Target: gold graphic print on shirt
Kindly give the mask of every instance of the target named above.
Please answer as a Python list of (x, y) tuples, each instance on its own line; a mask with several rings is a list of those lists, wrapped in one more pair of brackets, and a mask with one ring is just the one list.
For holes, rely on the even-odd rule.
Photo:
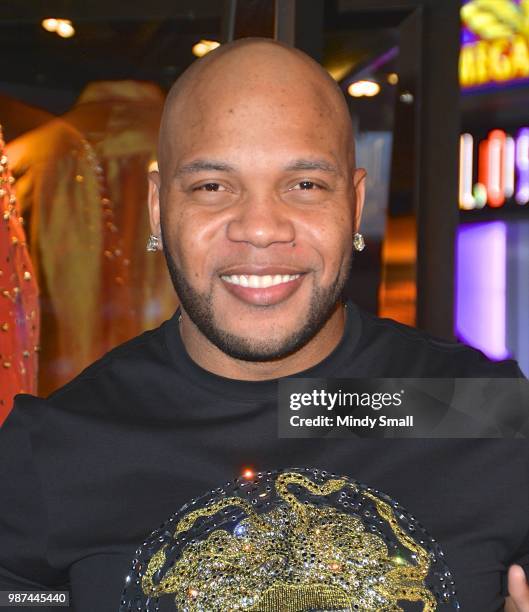
[[(168, 544), (164, 544), (151, 558), (140, 583), (146, 596), (174, 595), (176, 610), (193, 612), (207, 610), (247, 610), (253, 612), (299, 612), (313, 610), (363, 610), (400, 611), (399, 601), (422, 602), (424, 611), (436, 610), (436, 599), (425, 583), (430, 570), (430, 555), (400, 525), (390, 504), (369, 490), (363, 490), (363, 496), (372, 502), (378, 516), (372, 519), (384, 522), (393, 532), (402, 549), (400, 554), (391, 554), (382, 536), (368, 531), (361, 518), (342, 511), (325, 503), (327, 496), (341, 492), (342, 500), (350, 493), (358, 493), (358, 485), (346, 479), (332, 478), (319, 485), (301, 473), (292, 471), (279, 474), (274, 483), (275, 492), (282, 503), (269, 511), (258, 514), (250, 501), (238, 496), (227, 497), (190, 511), (180, 519), (174, 532), (175, 539), (215, 515), (233, 514), (235, 507), (243, 510), (245, 516), (231, 533), (223, 527), (212, 529), (207, 537), (192, 539), (183, 549), (178, 559), (166, 569)], [(264, 490), (263, 497), (274, 492)]]

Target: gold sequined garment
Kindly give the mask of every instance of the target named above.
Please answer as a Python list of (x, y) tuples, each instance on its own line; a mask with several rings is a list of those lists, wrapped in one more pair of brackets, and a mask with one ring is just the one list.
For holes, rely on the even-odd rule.
[(148, 257), (144, 249), (150, 232), (147, 204), (148, 188), (148, 167), (156, 152), (158, 128), (164, 101), (163, 93), (154, 84), (132, 81), (103, 82), (90, 83), (68, 113), (16, 138), (7, 147), (22, 213), (28, 221), (28, 242), (41, 292), (42, 320), (38, 394), (47, 395), (65, 383), (112, 348), (159, 324), (174, 313), (177, 299), (161, 252)]
[(442, 551), (416, 520), (388, 497), (355, 481), (316, 470), (294, 468), (287, 471), (265, 472), (241, 478), (187, 504), (145, 542), (137, 552), (131, 573), (127, 578), (120, 611), (141, 610), (158, 611), (160, 598), (172, 598), (175, 610), (182, 612), (248, 611), (253, 612), (286, 612), (364, 610), (391, 612), (406, 610), (406, 603), (421, 604), (423, 611), (457, 608), (453, 579), (442, 558)]

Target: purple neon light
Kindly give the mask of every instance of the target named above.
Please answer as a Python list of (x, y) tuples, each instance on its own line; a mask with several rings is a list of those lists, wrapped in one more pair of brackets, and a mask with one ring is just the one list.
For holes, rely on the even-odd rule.
[(529, 128), (525, 127), (519, 130), (516, 137), (516, 162), (518, 179), (515, 197), (517, 202), (523, 205), (529, 203)]
[(503, 359), (509, 355), (506, 345), (506, 255), (507, 225), (501, 220), (481, 223), (459, 225), (457, 236), (456, 267), (456, 335), (464, 342), (481, 350), (492, 359)]

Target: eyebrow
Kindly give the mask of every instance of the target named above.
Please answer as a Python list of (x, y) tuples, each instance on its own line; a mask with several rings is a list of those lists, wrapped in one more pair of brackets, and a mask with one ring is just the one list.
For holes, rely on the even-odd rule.
[(329, 173), (338, 174), (338, 170), (336, 166), (324, 159), (297, 159), (291, 163), (286, 166), (285, 170), (288, 171), (318, 170)]
[[(196, 159), (177, 168), (174, 174), (175, 178), (204, 171), (229, 172), (233, 172), (238, 169), (234, 166), (218, 160)], [(300, 158), (291, 162), (283, 169), (288, 172), (317, 170), (334, 174), (339, 174), (337, 167), (333, 164), (324, 159), (310, 159)]]
[(185, 164), (177, 168), (174, 174), (175, 178), (183, 175), (196, 173), (204, 171), (208, 171), (231, 172), (235, 171), (235, 167), (223, 162), (212, 160), (202, 159), (198, 159)]

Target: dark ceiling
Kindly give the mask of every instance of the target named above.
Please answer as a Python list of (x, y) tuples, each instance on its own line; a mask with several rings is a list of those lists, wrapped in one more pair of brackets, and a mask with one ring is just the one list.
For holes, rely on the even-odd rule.
[[(146, 3), (135, 3), (112, 0), (91, 0), (87, 3), (76, 0), (48, 1), (41, 3), (12, 1), (0, 3), (0, 43), (2, 50), (0, 91), (46, 109), (55, 114), (67, 109), (87, 82), (95, 80), (133, 79), (154, 81), (166, 89), (194, 59), (191, 48), (201, 38), (218, 39), (220, 34), (222, 2), (211, 0), (173, 1), (151, 0)], [(46, 17), (59, 17), (71, 19), (77, 32), (73, 38), (64, 39), (43, 29), (40, 22)]]
[[(52, 0), (25, 2), (18, 0), (0, 0), (0, 44), (3, 51), (0, 57), (0, 98), (10, 98), (56, 115), (67, 111), (73, 104), (86, 84), (91, 81), (129, 79), (157, 82), (165, 91), (194, 59), (191, 49), (201, 38), (220, 40), (224, 5), (223, 0), (152, 0), (140, 3), (121, 0)], [(338, 67), (341, 79), (356, 66), (361, 67), (396, 43), (395, 28), (377, 18), (363, 19), (340, 11), (338, 0), (324, 0), (323, 64), (330, 69)], [(43, 29), (40, 22), (47, 17), (59, 17), (71, 19), (76, 30), (75, 37), (64, 39)]]

